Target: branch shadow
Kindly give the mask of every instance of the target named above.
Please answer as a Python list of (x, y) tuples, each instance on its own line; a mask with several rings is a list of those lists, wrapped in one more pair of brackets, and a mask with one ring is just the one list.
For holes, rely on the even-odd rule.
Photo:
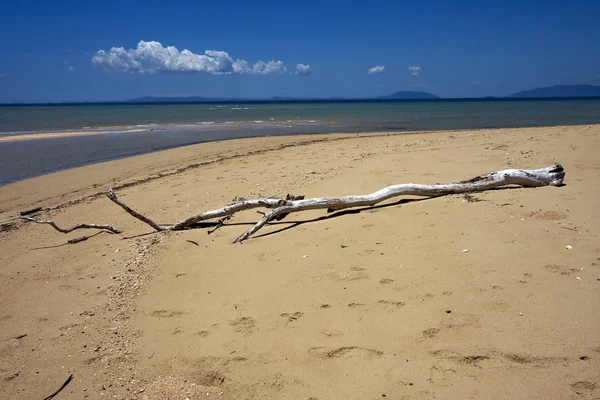
[[(286, 225), (286, 226), (276, 230), (258, 235), (252, 237), (259, 238), (276, 234), (292, 229), (304, 224), (322, 221), (353, 214), (385, 208), (399, 206), (405, 204), (430, 200), (448, 196), (458, 196), (468, 194), (479, 194), (480, 192), (476, 191), (474, 192), (451, 193), (419, 198), (401, 199), (395, 202), (386, 204), (350, 209), (334, 212), (328, 210), (328, 214), (320, 217), (307, 220), (285, 221), (270, 221), (267, 226)], [(232, 226), (254, 226), (257, 222), (247, 222), (225, 223), (217, 221), (202, 221), (189, 226), (183, 230), (185, 231), (190, 230), (216, 228), (215, 230), (207, 232), (209, 234), (213, 233), (216, 229)], [(485, 191), (497, 191), (521, 189), (533, 189), (536, 187), (526, 187), (518, 185), (509, 185), (507, 186), (488, 189)], [(153, 231), (125, 237), (122, 239), (131, 239), (143, 237), (158, 233), (166, 232), (164, 231)], [(54, 247), (62, 246), (69, 243), (65, 243)]]
[(398, 206), (405, 204), (416, 202), (420, 202), (444, 196), (433, 196), (435, 197), (430, 197), (411, 199), (402, 199), (396, 202), (387, 204), (345, 210), (334, 212), (324, 216), (308, 220), (279, 222), (267, 224), (270, 225), (277, 225), (281, 224), (290, 225), (285, 227), (269, 232), (254, 236), (256, 238), (260, 238), (280, 233), (297, 227), (304, 224), (322, 221), (340, 217), (347, 215), (358, 214), (362, 212)]
[[(50, 246), (47, 246), (32, 248), (29, 250), (34, 250), (49, 249), (56, 248), (71, 244), (76, 244), (80, 242), (85, 241), (89, 239), (99, 235), (103, 233), (110, 234), (116, 234), (110, 231), (103, 230), (88, 236), (83, 236), (75, 239), (71, 239), (64, 243)], [(78, 240), (74, 242), (73, 241), (73, 240)]]

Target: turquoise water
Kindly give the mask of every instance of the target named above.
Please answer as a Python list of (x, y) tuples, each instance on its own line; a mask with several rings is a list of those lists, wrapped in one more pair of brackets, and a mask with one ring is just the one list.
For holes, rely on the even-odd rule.
[[(105, 104), (0, 106), (0, 137), (72, 130), (97, 130), (110, 132), (102, 135), (34, 140), (18, 142), (0, 142), (0, 185), (43, 174), (87, 164), (203, 142), (256, 136), (340, 132), (398, 131), (498, 128), (588, 124), (600, 124), (600, 99), (508, 100), (495, 100), (387, 101), (324, 101), (170, 104)], [(138, 132), (118, 133), (124, 127), (135, 127)]]

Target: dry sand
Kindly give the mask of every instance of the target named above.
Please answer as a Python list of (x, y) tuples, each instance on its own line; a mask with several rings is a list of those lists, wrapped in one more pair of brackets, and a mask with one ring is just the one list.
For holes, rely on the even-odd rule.
[[(55, 399), (431, 399), (600, 399), (600, 157), (600, 125), (587, 126), (432, 133), (277, 137), (203, 144), (69, 170), (0, 187), (0, 337), (0, 391), (2, 399), (42, 399), (59, 388), (71, 373), (75, 378)], [(93, 195), (115, 185), (122, 200), (161, 222), (171, 222), (200, 211), (228, 204), (234, 196), (284, 196), (288, 193), (316, 196), (370, 193), (390, 184), (450, 182), (509, 167), (538, 168), (561, 162), (567, 171), (565, 187), (495, 190), (473, 195), (477, 202), (454, 196), (391, 205), (316, 221), (324, 211), (302, 212), (270, 226), (239, 246), (231, 241), (260, 216), (253, 211), (244, 212), (210, 236), (205, 229), (158, 235), (101, 196)], [(65, 242), (88, 232), (77, 231), (65, 236), (44, 225), (16, 223), (17, 211), (36, 206), (52, 207), (42, 214), (65, 226), (82, 222), (110, 223), (124, 230), (122, 235), (100, 234), (73, 246)]]

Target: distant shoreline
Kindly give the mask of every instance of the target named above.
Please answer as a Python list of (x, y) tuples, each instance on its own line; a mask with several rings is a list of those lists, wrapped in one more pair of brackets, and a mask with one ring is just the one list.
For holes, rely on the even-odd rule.
[(188, 101), (184, 100), (162, 101), (131, 101), (127, 100), (119, 101), (59, 102), (17, 103), (0, 103), (0, 107), (29, 107), (58, 106), (111, 106), (122, 105), (126, 106), (165, 105), (206, 104), (204, 105), (217, 104), (229, 105), (234, 104), (277, 104), (281, 103), (288, 104), (325, 103), (392, 103), (429, 102), (433, 103), (456, 102), (512, 102), (535, 101), (565, 101), (600, 100), (600, 96), (582, 96), (574, 97), (570, 96), (556, 97), (497, 97), (489, 96), (487, 97), (465, 98), (442, 98), (420, 99), (385, 99), (369, 98), (347, 99), (343, 98), (329, 99), (282, 99), (278, 100), (268, 99), (238, 99), (206, 100)]

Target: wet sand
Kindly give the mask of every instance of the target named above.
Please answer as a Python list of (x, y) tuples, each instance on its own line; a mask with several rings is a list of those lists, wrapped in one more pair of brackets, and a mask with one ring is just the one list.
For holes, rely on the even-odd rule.
[[(59, 394), (60, 398), (217, 399), (313, 399), (442, 398), (591, 399), (600, 397), (600, 248), (599, 125), (453, 132), (270, 137), (201, 144), (58, 172), (0, 187), (0, 362), (0, 391), (7, 398), (45, 398), (73, 374), (75, 379)], [(538, 168), (561, 162), (567, 173), (564, 187), (515, 188), (477, 193), (471, 198), (452, 196), (372, 208), (323, 219), (324, 211), (302, 212), (266, 228), (239, 246), (230, 243), (261, 216), (252, 211), (241, 213), (211, 235), (203, 228), (161, 235), (128, 215), (100, 194), (113, 185), (124, 202), (164, 224), (204, 210), (221, 207), (237, 197), (282, 196), (291, 193), (312, 197), (370, 193), (390, 184), (454, 182), (503, 168)], [(70, 246), (66, 241), (87, 234), (80, 230), (64, 236), (48, 226), (17, 222), (17, 211), (40, 206), (51, 208), (39, 215), (53, 219), (62, 227), (82, 222), (109, 223), (125, 231), (121, 235), (100, 234)]]

